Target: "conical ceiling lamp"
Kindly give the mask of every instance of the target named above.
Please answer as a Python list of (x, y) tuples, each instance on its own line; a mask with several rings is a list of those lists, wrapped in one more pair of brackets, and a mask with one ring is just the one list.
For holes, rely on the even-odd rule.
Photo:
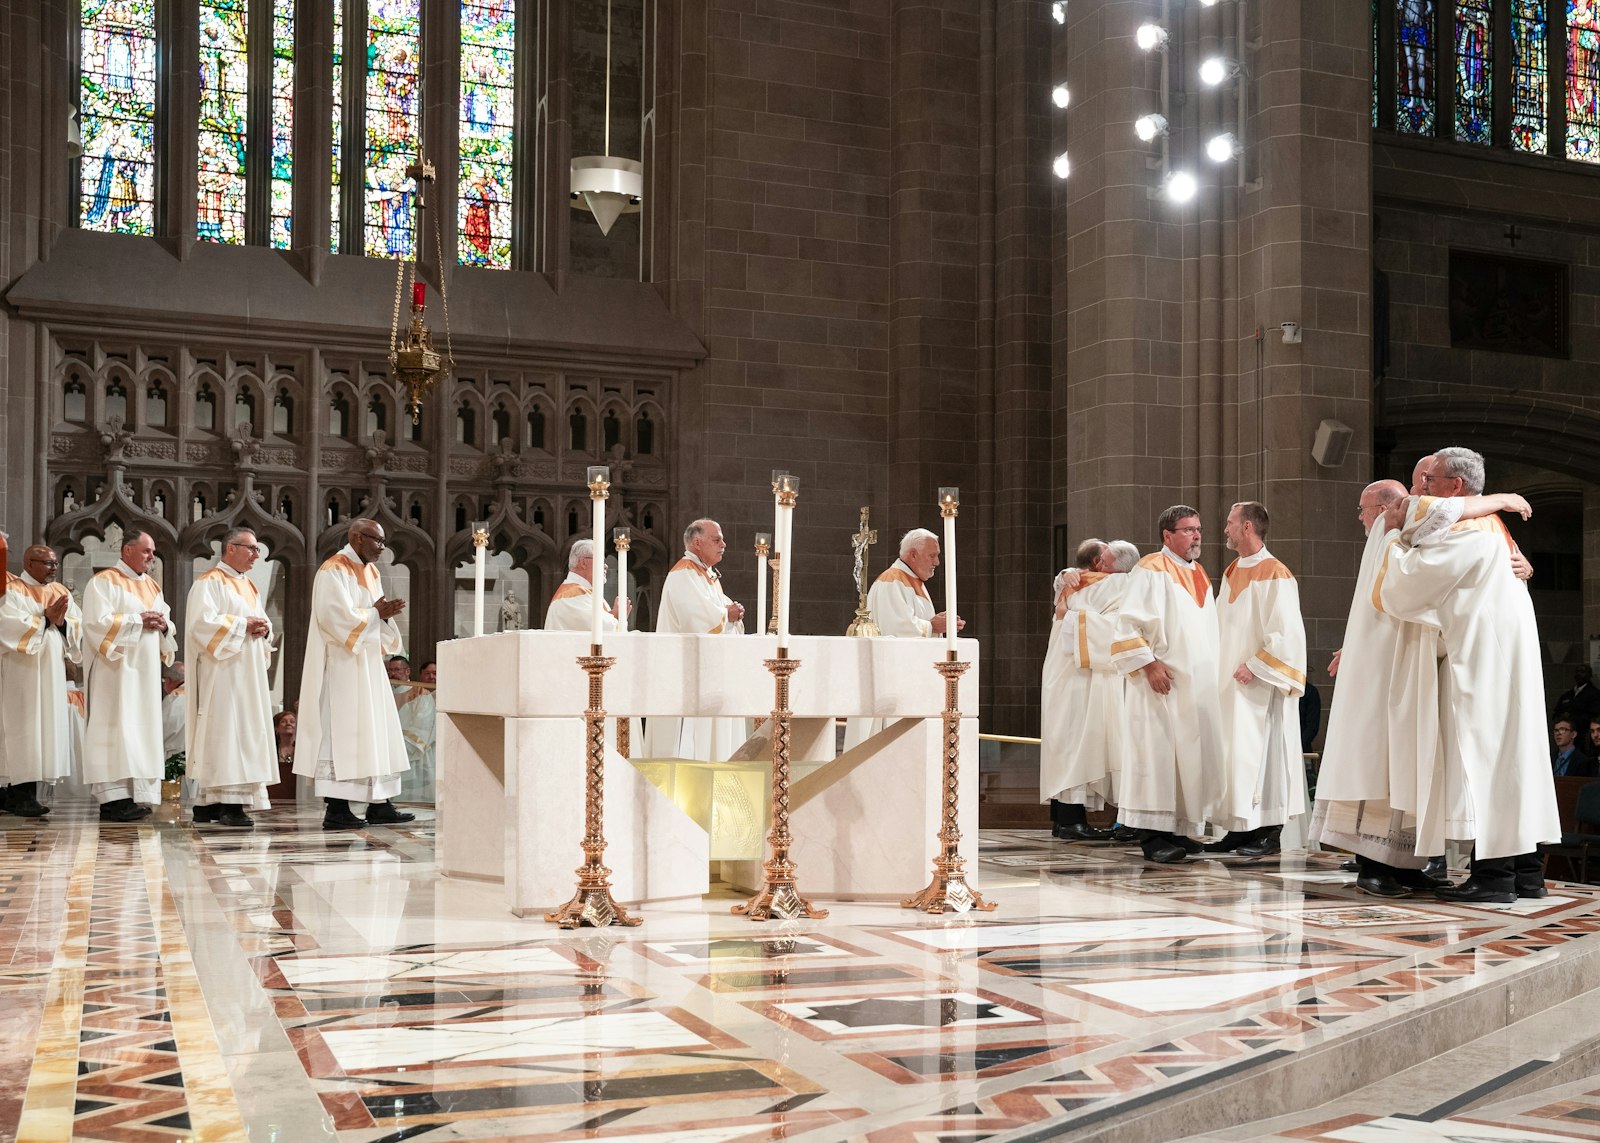
[(605, 100), (603, 146), (604, 154), (578, 157), (571, 160), (570, 188), (572, 204), (576, 209), (586, 209), (593, 215), (603, 234), (608, 235), (617, 218), (626, 213), (639, 213), (643, 194), (642, 163), (610, 155), (611, 65), (611, 0), (607, 0)]

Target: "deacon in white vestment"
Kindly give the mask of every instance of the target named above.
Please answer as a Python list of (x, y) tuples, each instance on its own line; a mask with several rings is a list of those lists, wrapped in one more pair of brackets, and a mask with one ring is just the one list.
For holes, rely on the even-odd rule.
[(34, 544), (23, 552), (24, 575), (9, 577), (5, 593), (0, 596), (0, 742), (5, 743), (0, 758), (0, 783), (4, 783), (4, 809), (19, 816), (40, 817), (48, 812), (48, 793), (40, 789), (68, 777), (73, 772), (70, 713), (66, 697), (65, 663), (81, 659), (82, 614), (68, 589), (56, 580), (60, 560), (48, 546)]
[(1216, 818), (1230, 830), (1226, 838), (1206, 848), (1210, 852), (1235, 852), (1251, 858), (1279, 852), (1282, 825), (1306, 811), (1306, 787), (1298, 704), (1305, 688), (1307, 652), (1297, 584), (1290, 570), (1264, 547), (1270, 521), (1266, 507), (1252, 500), (1232, 506), (1225, 525), (1226, 544), (1239, 556), (1226, 570), (1216, 593), (1219, 634), (1219, 707), (1224, 761), (1228, 779), (1227, 794)]
[[(547, 630), (590, 631), (592, 624), (592, 587), (595, 565), (592, 539), (580, 539), (573, 544), (568, 557), (569, 573), (551, 596), (543, 627)], [(601, 607), (601, 629), (607, 633), (617, 630), (618, 623), (615, 613), (621, 602), (614, 602), (611, 608)], [(602, 566), (602, 585), (605, 576)]]
[[(717, 568), (727, 547), (719, 523), (703, 518), (689, 525), (684, 534), (684, 555), (671, 569), (663, 586), (656, 632), (718, 635), (743, 633), (744, 607), (724, 594)], [(655, 716), (647, 720), (644, 732), (646, 759), (694, 759), (720, 762), (729, 759), (747, 738), (745, 718), (682, 718)]]
[(159, 803), (166, 756), (163, 740), (161, 668), (174, 662), (177, 644), (169, 606), (148, 570), (156, 556), (152, 535), (134, 527), (127, 532), (119, 563), (91, 578), (83, 602), (84, 641), (90, 652), (88, 668), (89, 715), (84, 747), (84, 779), (99, 802), (101, 821), (132, 822), (149, 815), (148, 806)]
[[(1417, 888), (1433, 888), (1437, 882), (1421, 873), (1424, 859), (1416, 855), (1416, 787), (1418, 770), (1432, 772), (1438, 737), (1437, 671), (1422, 670), (1411, 683), (1429, 687), (1432, 699), (1415, 694), (1404, 709), (1392, 703), (1403, 639), (1413, 646), (1405, 661), (1419, 667), (1436, 659), (1419, 648), (1437, 643), (1436, 616), (1423, 623), (1404, 622), (1373, 607), (1373, 586), (1389, 536), (1384, 519), (1385, 509), (1403, 500), (1407, 489), (1396, 480), (1371, 483), (1359, 496), (1358, 515), (1367, 536), (1341, 647), (1329, 669), (1336, 681), (1318, 776), (1317, 803), (1309, 840), (1351, 851), (1359, 864), (1358, 889), (1376, 896), (1400, 897)], [(1409, 723), (1409, 733), (1391, 732), (1391, 723)], [(1418, 751), (1425, 751), (1428, 760), (1419, 766)]]
[(1178, 504), (1163, 512), (1159, 524), (1164, 549), (1139, 561), (1129, 577), (1110, 653), (1114, 664), (1129, 680), (1126, 693), (1128, 744), (1119, 794), (1119, 822), (1149, 831), (1141, 845), (1148, 860), (1167, 864), (1184, 861), (1195, 846), (1179, 837), (1202, 832), (1226, 793), (1218, 715), (1218, 625), (1209, 578), (1198, 562), (1202, 530), (1197, 510)]
[[(402, 639), (393, 619), (405, 606), (405, 601), (384, 597), (376, 562), (385, 547), (384, 528), (374, 520), (363, 518), (351, 522), (347, 545), (323, 563), (316, 574), (298, 710), (294, 773), (314, 778), (314, 791), (327, 805), (322, 828), (333, 830), (414, 820), (414, 815), (399, 812), (390, 801), (400, 790), (408, 763), (405, 743), (384, 660), (402, 650)], [(349, 803), (367, 803), (365, 820)]]
[(410, 767), (403, 777), (400, 796), (403, 801), (433, 802), (436, 798), (436, 742), (437, 708), (436, 703), (437, 663), (430, 661), (417, 673), (417, 682), (402, 689), (398, 684), (396, 701)]
[(224, 536), (219, 564), (198, 576), (186, 601), (185, 660), (194, 666), (195, 677), (184, 684), (186, 775), (196, 786), (193, 820), (241, 828), (254, 826), (245, 810), (270, 808), (266, 788), (277, 779), (277, 757), (269, 676), (271, 625), (261, 604), (258, 587), (247, 575), (259, 559), (260, 549), (253, 530), (236, 527)]
[(1129, 573), (1139, 560), (1137, 549), (1126, 541), (1087, 540), (1078, 546), (1076, 575), (1059, 576), (1055, 612), (1042, 676), (1040, 745), (1041, 799), (1050, 799), (1053, 836), (1066, 840), (1102, 840), (1110, 834), (1087, 824), (1086, 809), (1099, 809), (1117, 800), (1116, 788), (1126, 747), (1125, 680), (1112, 663), (1110, 651)]
[[(1428, 848), (1441, 837), (1476, 841), (1472, 872), (1467, 882), (1435, 890), (1445, 900), (1502, 904), (1546, 894), (1537, 844), (1558, 841), (1561, 833), (1545, 738), (1542, 677), (1535, 616), (1526, 587), (1515, 579), (1506, 557), (1513, 544), (1498, 516), (1463, 520), (1463, 500), (1430, 496), (1412, 498), (1388, 512), (1388, 524), (1404, 526), (1387, 547), (1378, 573), (1375, 602), (1387, 613), (1404, 618), (1435, 608), (1445, 652), (1442, 692), (1444, 759), (1442, 782), (1435, 780), (1419, 816), (1420, 844)], [(1429, 491), (1480, 495), (1483, 485), (1483, 458), (1462, 447), (1436, 452), (1428, 478)], [(1471, 810), (1470, 824), (1452, 812), (1463, 804)]]
[[(943, 611), (936, 612), (926, 584), (941, 564), (940, 539), (930, 530), (918, 528), (907, 532), (900, 541), (898, 559), (876, 579), (868, 593), (867, 604), (870, 617), (883, 637), (924, 638), (945, 635), (947, 618)], [(887, 721), (879, 718), (856, 717), (847, 720), (844, 748), (848, 750), (881, 732)], [(958, 632), (966, 625), (958, 618)]]

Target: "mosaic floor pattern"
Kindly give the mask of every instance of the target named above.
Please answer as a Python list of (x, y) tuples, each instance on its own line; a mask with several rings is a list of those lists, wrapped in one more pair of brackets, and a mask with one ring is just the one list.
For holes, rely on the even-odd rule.
[[(315, 811), (269, 810), (250, 834), (174, 824), (99, 827), (89, 806), (66, 805), (48, 826), (0, 817), (0, 1140), (266, 1139), (352, 1143), (443, 1139), (606, 1140), (612, 1143), (742, 1143), (757, 1140), (1007, 1140), (1073, 1138), (1136, 1108), (1324, 1046), (1600, 946), (1600, 890), (1558, 884), (1547, 899), (1498, 908), (1362, 899), (1330, 855), (1148, 867), (1133, 850), (1053, 842), (1041, 832), (985, 832), (980, 881), (999, 912), (944, 920), (880, 905), (836, 904), (828, 920), (761, 926), (727, 914), (731, 898), (645, 909), (640, 929), (566, 932), (502, 912), (496, 887), (438, 877), (430, 822), (324, 836)], [(1341, 1116), (1274, 1139), (1600, 1139), (1600, 1080), (1593, 1087), (1500, 1121)]]

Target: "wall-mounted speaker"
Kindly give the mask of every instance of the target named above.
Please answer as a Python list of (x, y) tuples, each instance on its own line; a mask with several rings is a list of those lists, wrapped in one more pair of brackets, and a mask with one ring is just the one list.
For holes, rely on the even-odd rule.
[(1314, 460), (1322, 467), (1334, 468), (1343, 463), (1353, 436), (1353, 430), (1342, 422), (1331, 419), (1323, 419), (1318, 426), (1311, 451)]

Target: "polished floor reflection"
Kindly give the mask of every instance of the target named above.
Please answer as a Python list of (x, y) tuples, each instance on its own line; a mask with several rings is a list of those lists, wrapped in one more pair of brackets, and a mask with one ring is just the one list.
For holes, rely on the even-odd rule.
[[(253, 833), (176, 825), (99, 827), (88, 805), (66, 805), (48, 826), (0, 817), (0, 1139), (240, 1139), (263, 1140), (602, 1139), (613, 1143), (1074, 1138), (1118, 1128), (1125, 1139), (1171, 1138), (1226, 1126), (1212, 1105), (1195, 1102), (1189, 1131), (1159, 1116), (1212, 1090), (1234, 1092), (1233, 1123), (1306, 1108), (1340, 1093), (1334, 1076), (1285, 1107), (1283, 1067), (1314, 1058), (1322, 1071), (1379, 1066), (1424, 1032), (1446, 1047), (1469, 1038), (1465, 1002), (1514, 985), (1537, 1008), (1532, 989), (1577, 996), (1600, 944), (1595, 889), (1553, 884), (1550, 897), (1497, 908), (1361, 898), (1329, 855), (1152, 867), (1121, 847), (1056, 843), (1040, 832), (985, 832), (980, 883), (1000, 912), (945, 920), (883, 904), (837, 904), (827, 920), (761, 925), (728, 915), (729, 898), (645, 909), (641, 928), (570, 932), (503, 913), (498, 887), (437, 876), (430, 823), (323, 835), (316, 811), (270, 810)], [(1270, 1139), (1600, 1138), (1600, 1080), (1593, 1099), (1574, 1089), (1505, 1119), (1407, 1118), (1399, 1104), (1307, 1118)], [(1208, 1138), (1256, 1138), (1241, 1127)]]

